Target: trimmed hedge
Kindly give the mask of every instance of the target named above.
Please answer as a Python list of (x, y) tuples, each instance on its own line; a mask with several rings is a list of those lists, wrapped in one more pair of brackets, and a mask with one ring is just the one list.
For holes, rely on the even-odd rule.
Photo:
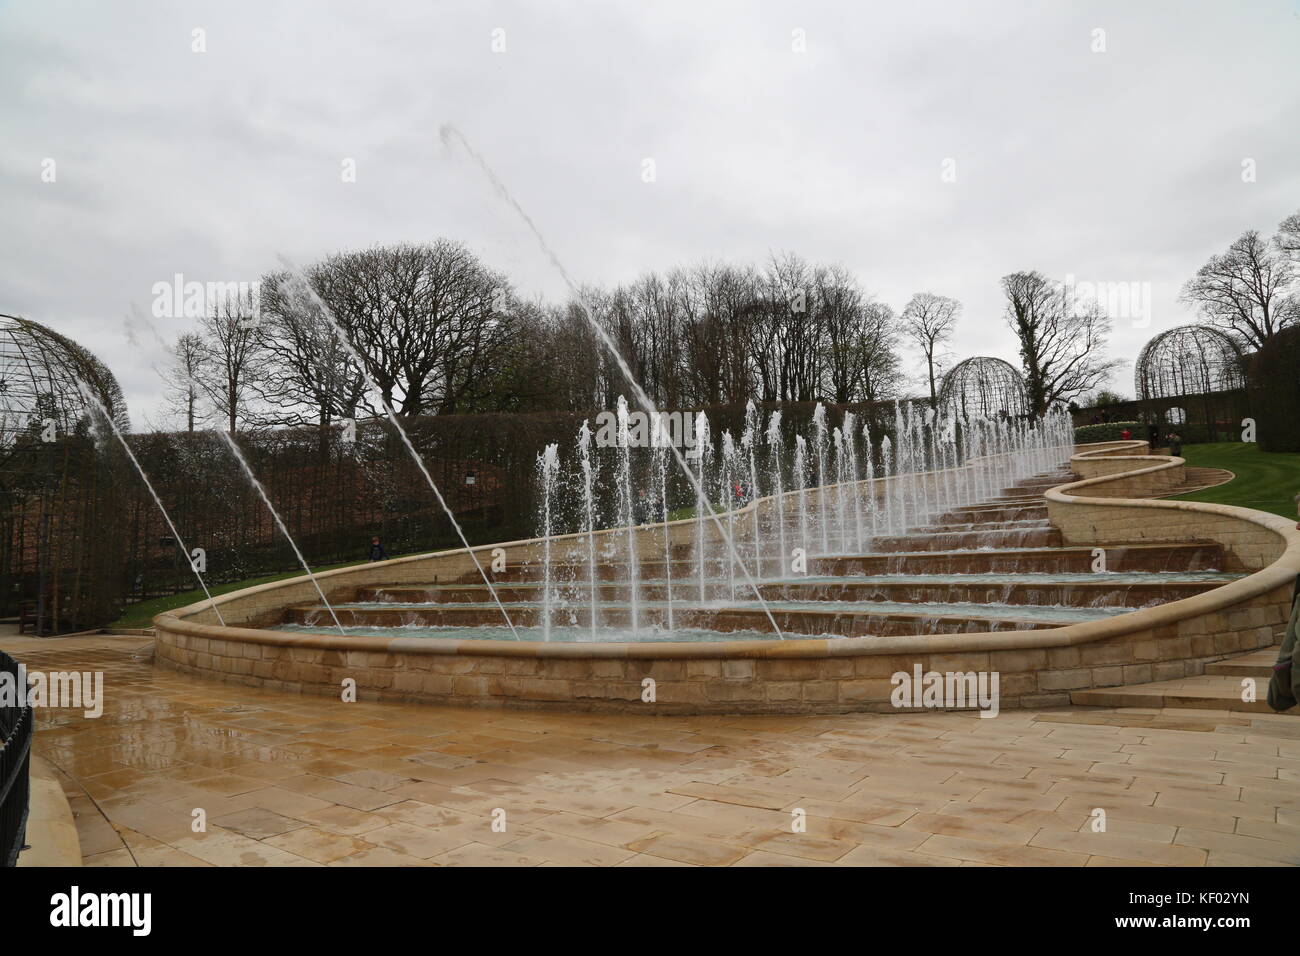
[(1126, 429), (1130, 431), (1130, 438), (1146, 438), (1146, 426), (1135, 421), (1113, 422), (1080, 426), (1075, 428), (1075, 441), (1080, 444), (1098, 442), (1121, 440), (1121, 433)]

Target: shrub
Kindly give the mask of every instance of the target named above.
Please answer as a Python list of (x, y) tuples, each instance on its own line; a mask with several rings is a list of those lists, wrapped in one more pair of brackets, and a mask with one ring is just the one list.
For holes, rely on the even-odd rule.
[(1121, 440), (1121, 433), (1126, 429), (1130, 431), (1130, 438), (1146, 438), (1146, 426), (1136, 421), (1124, 421), (1079, 426), (1075, 428), (1075, 441), (1079, 444)]

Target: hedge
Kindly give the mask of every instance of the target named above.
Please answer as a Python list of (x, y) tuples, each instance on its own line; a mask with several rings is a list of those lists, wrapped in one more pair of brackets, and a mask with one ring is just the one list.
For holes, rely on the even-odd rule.
[(1136, 421), (1121, 421), (1081, 426), (1075, 427), (1075, 441), (1080, 444), (1109, 441), (1121, 440), (1121, 434), (1125, 429), (1129, 430), (1131, 438), (1146, 438), (1146, 426)]

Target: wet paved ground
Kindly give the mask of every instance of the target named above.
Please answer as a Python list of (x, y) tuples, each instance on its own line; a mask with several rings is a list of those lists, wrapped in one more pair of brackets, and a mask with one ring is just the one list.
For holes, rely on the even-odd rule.
[[(650, 717), (439, 708), (421, 705), (353, 703), (219, 684), (153, 668), (148, 639), (104, 636), (50, 639), (1, 636), (0, 646), (35, 670), (103, 670), (106, 704), (98, 720), (65, 709), (42, 712), (36, 750), (62, 771), (88, 865), (1136, 865), (1272, 865), (1300, 863), (1300, 718), (1219, 711), (1078, 708), (1004, 712), (993, 720), (969, 714), (734, 717)], [(207, 833), (192, 830), (196, 808), (206, 815)], [(1092, 832), (1100, 810), (1106, 832)]]

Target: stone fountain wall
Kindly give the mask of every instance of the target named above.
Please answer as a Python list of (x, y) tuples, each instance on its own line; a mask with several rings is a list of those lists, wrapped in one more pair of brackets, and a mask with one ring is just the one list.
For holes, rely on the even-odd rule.
[[(1068, 542), (1099, 546), (1122, 541), (1216, 540), (1252, 575), (1212, 590), (1158, 607), (1048, 630), (884, 638), (655, 644), (580, 644), (347, 637), (325, 634), (287, 634), (246, 626), (275, 621), (286, 605), (316, 600), (310, 581), (297, 579), (242, 591), (217, 599), (230, 626), (218, 627), (210, 606), (198, 604), (155, 618), (158, 665), (202, 676), (291, 692), (340, 695), (344, 680), (354, 681), (359, 698), (415, 700), (464, 706), (523, 707), (664, 713), (817, 713), (890, 710), (891, 674), (913, 671), (997, 671), (1003, 708), (1066, 705), (1072, 690), (1138, 683), (1199, 674), (1207, 662), (1274, 643), (1287, 618), (1293, 582), (1300, 569), (1300, 534), (1291, 522), (1275, 515), (1218, 505), (1134, 498), (1180, 485), (1183, 459), (1144, 455), (1145, 441), (1088, 445), (1071, 460), (1081, 479), (1048, 492), (1049, 514)], [(447, 581), (475, 570), (466, 552), (398, 559), (319, 575), (326, 593), (348, 597), (357, 586)], [(537, 560), (539, 541), (502, 544), (510, 560)], [(663, 547), (661, 533), (650, 527), (637, 533), (648, 557)], [(692, 542), (696, 528), (690, 520), (670, 526), (673, 542)], [(644, 700), (648, 677), (653, 682), (654, 702)], [(492, 548), (482, 548), (481, 559), (489, 562)], [(769, 499), (748, 507), (773, 507)]]

